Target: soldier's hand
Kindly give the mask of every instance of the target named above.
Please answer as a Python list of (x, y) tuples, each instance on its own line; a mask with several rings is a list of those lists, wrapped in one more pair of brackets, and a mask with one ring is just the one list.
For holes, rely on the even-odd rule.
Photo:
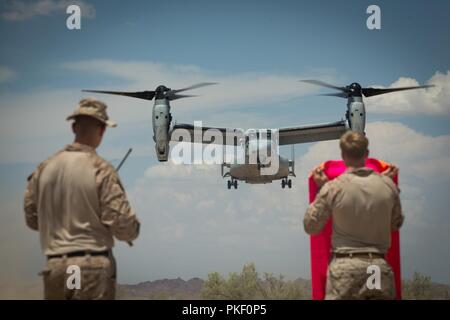
[(384, 175), (392, 179), (398, 174), (399, 170), (395, 165), (391, 165), (391, 166), (381, 173)]
[(321, 188), (325, 183), (329, 181), (329, 180), (325, 173), (324, 172), (322, 167), (320, 166), (317, 167), (312, 170), (311, 175), (314, 181), (319, 188)]

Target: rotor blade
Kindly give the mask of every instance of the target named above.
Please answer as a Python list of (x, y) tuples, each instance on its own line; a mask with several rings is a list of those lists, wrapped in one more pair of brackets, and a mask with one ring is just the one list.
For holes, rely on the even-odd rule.
[(422, 86), (405, 87), (391, 88), (362, 88), (362, 92), (366, 98), (367, 97), (383, 94), (399, 91), (407, 90), (420, 89), (425, 88), (434, 87), (434, 85), (424, 85)]
[(319, 96), (331, 96), (344, 98), (348, 98), (348, 95), (344, 92), (340, 93), (333, 93), (323, 94), (319, 94)]
[(332, 85), (322, 81), (316, 80), (300, 80), (298, 81), (303, 82), (316, 85), (330, 88), (342, 91), (344, 91), (347, 89), (344, 87), (340, 87)]
[(153, 99), (155, 95), (155, 91), (147, 91), (131, 92), (111, 91), (90, 90), (81, 90), (84, 92), (90, 92), (97, 93), (110, 94), (126, 96), (142, 99), (148, 100), (152, 100)]
[(206, 86), (218, 84), (219, 83), (211, 82), (202, 82), (204, 83), (200, 83), (187, 87), (181, 89), (173, 90), (171, 91), (175, 93), (198, 88)]
[(191, 95), (175, 94), (170, 94), (167, 96), (169, 100), (174, 100), (182, 98), (195, 97), (197, 97), (197, 95)]

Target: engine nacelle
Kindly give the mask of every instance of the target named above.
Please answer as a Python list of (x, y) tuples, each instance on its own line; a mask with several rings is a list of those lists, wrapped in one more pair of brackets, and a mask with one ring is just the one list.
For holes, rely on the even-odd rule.
[(348, 102), (347, 119), (351, 130), (363, 133), (365, 133), (365, 128), (366, 116), (364, 103), (362, 101), (361, 97), (351, 97)]
[(169, 156), (169, 148), (170, 137), (169, 132), (171, 120), (170, 107), (168, 101), (165, 99), (156, 99), (153, 109), (152, 116), (153, 128), (155, 145), (155, 149), (157, 156), (158, 160), (161, 162), (167, 161)]

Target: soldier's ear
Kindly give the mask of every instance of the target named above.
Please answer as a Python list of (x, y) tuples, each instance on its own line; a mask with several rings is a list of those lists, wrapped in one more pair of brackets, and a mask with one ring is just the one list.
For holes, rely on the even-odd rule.
[(106, 130), (106, 125), (101, 125), (100, 128), (100, 135), (102, 138)]
[(365, 156), (365, 158), (368, 158), (369, 156), (369, 149), (367, 149)]

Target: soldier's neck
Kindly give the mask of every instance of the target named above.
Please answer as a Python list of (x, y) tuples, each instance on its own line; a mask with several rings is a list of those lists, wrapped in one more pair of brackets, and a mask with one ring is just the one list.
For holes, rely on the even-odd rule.
[(365, 159), (358, 161), (348, 161), (345, 163), (348, 170), (349, 169), (355, 170), (357, 169), (365, 167)]
[(89, 146), (95, 149), (96, 149), (97, 146), (95, 144), (92, 140), (93, 139), (88, 139), (81, 137), (76, 137), (74, 141), (74, 143), (78, 143), (80, 144)]

